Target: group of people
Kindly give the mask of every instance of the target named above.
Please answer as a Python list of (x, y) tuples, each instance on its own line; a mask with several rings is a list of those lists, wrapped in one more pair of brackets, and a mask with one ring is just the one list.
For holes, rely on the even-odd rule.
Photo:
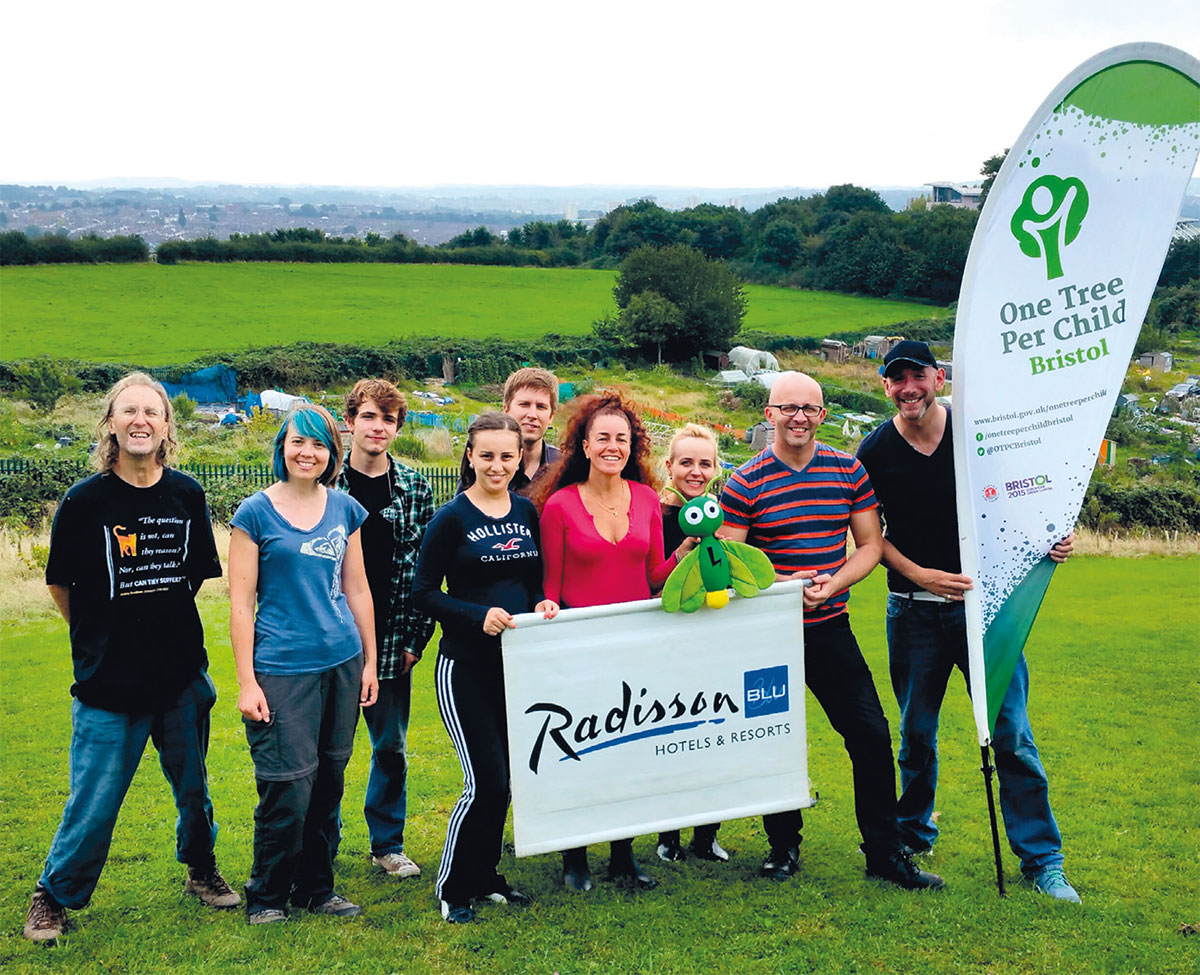
[[(435, 512), (429, 483), (388, 453), (407, 413), (404, 395), (384, 379), (361, 380), (345, 398), (348, 455), (332, 415), (309, 403), (287, 414), (274, 441), (274, 483), (237, 508), (229, 549), (230, 627), (242, 715), (257, 782), (253, 862), (243, 893), (250, 924), (285, 921), (293, 909), (346, 918), (361, 909), (334, 889), (333, 863), (341, 839), (344, 775), (361, 712), (372, 748), (364, 808), (372, 863), (390, 877), (418, 877), (421, 868), (404, 851), (411, 678), (437, 621), (442, 627), (434, 680), (439, 711), (463, 769), (463, 790), (451, 813), (434, 891), (447, 922), (471, 922), (478, 899), (521, 905), (529, 900), (498, 872), (510, 796), (501, 639), (517, 615), (650, 598), (696, 542), (678, 524), (679, 505), (707, 492), (720, 468), (717, 439), (709, 428), (689, 423), (667, 445), (662, 490), (636, 406), (615, 391), (577, 398), (555, 449), (544, 438), (558, 408), (556, 377), (544, 369), (523, 368), (504, 385), (503, 410), (481, 414), (468, 428), (457, 496)], [(935, 400), (945, 376), (924, 343), (902, 342), (885, 358), (881, 381), (898, 414), (868, 435), (854, 458), (815, 439), (826, 412), (819, 383), (800, 373), (785, 373), (773, 384), (765, 411), (775, 442), (731, 474), (721, 494), (725, 536), (763, 549), (780, 579), (803, 579), (805, 680), (848, 749), (867, 873), (908, 890), (943, 887), (943, 880), (913, 862), (934, 843), (938, 714), (952, 668), (967, 672), (962, 593), (973, 585), (958, 566), (949, 410)], [(176, 858), (187, 867), (186, 891), (215, 909), (242, 903), (215, 864), (215, 824), (205, 762), (214, 699), (195, 596), (203, 581), (222, 573), (201, 486), (170, 466), (177, 442), (171, 403), (152, 377), (135, 372), (112, 387), (97, 434), (97, 473), (69, 489), (55, 518), (45, 579), (70, 631), (74, 669), (69, 797), (26, 918), (25, 937), (53, 942), (67, 926), (67, 910), (87, 905), (103, 868), (118, 812), (148, 739), (153, 741), (178, 806)], [(1022, 657), (997, 722), (995, 744), (1005, 827), (1026, 878), (1050, 897), (1079, 902), (1062, 869), (1061, 841), (1027, 715), (1028, 673)], [(850, 588), (883, 560), (888, 572), (887, 630), (892, 684), (901, 708), (901, 795), (897, 798), (890, 729), (846, 613)], [(802, 818), (799, 810), (763, 817), (769, 848), (759, 873), (782, 881), (798, 871)], [(608, 878), (640, 889), (656, 886), (625, 839), (611, 843)], [(562, 883), (576, 892), (593, 887), (586, 850), (563, 852)], [(696, 827), (689, 849), (698, 859), (728, 861), (711, 824)], [(686, 857), (679, 830), (659, 835), (656, 854), (668, 862)], [(1073, 549), (1068, 536), (1050, 554), (1063, 562)], [(171, 647), (160, 641), (169, 620)]]

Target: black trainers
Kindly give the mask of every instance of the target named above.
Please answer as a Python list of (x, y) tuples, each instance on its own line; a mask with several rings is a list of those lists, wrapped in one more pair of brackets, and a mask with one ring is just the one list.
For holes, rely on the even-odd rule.
[(790, 847), (788, 848), (772, 848), (760, 867), (760, 876), (766, 877), (777, 880), (785, 880), (794, 875), (799, 869), (798, 856), (798, 847)]
[(868, 861), (866, 872), (868, 876), (888, 881), (906, 890), (941, 889), (945, 886), (944, 879), (933, 873), (921, 870), (912, 862), (911, 856), (902, 851), (898, 851), (880, 861)]
[(452, 903), (441, 899), (440, 904), (442, 917), (449, 923), (456, 924), (471, 923), (474, 919), (474, 911), (469, 904)]
[(241, 902), (240, 896), (224, 879), (213, 860), (207, 867), (188, 866), (188, 874), (184, 892), (196, 896), (206, 905), (218, 909), (229, 909), (238, 906)]
[(680, 833), (677, 829), (659, 833), (656, 855), (662, 860), (668, 862), (680, 862), (686, 857), (681, 845)]
[(52, 944), (64, 933), (68, 925), (67, 912), (43, 887), (37, 886), (32, 897), (23, 931), (23, 936), (31, 941)]
[(563, 884), (568, 889), (581, 892), (591, 891), (593, 885), (587, 862), (586, 848), (578, 848), (564, 851), (562, 856), (563, 868)]
[(659, 842), (656, 848), (656, 852), (659, 859), (668, 862), (679, 862), (685, 859), (685, 854), (679, 841), (677, 839), (673, 841), (663, 842)]
[(612, 882), (628, 884), (637, 888), (647, 890), (657, 887), (657, 881), (643, 870), (630, 851), (627, 855), (617, 854), (610, 862), (607, 879)]
[(503, 888), (485, 894), (487, 899), (493, 902), (518, 907), (525, 907), (532, 903), (532, 899), (526, 894), (506, 884)]
[(729, 862), (730, 854), (721, 847), (714, 836), (712, 839), (707, 841), (702, 838), (698, 841), (694, 838), (690, 846), (691, 854), (699, 859), (714, 862)]

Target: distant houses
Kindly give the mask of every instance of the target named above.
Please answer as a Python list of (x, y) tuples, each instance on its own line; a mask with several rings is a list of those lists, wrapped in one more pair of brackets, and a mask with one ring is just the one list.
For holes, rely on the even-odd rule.
[(977, 210), (981, 209), (982, 199), (982, 187), (949, 182), (933, 182), (926, 184), (931, 187), (930, 205), (946, 204), (954, 207)]

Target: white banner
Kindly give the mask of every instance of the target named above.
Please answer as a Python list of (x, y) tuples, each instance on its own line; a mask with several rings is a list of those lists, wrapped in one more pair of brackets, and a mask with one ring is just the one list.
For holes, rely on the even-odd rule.
[(688, 826), (810, 806), (804, 707), (802, 583), (785, 581), (748, 600), (734, 596), (726, 608), (668, 615), (657, 599), (565, 611), (549, 623), (536, 614), (520, 615), (503, 640), (516, 854), (524, 856)]
[(975, 231), (958, 305), (953, 362), (953, 431), (963, 572), (977, 581), (966, 602), (973, 687), (988, 687), (974, 696), (980, 743), (986, 743), (1053, 569), (1048, 550), (1073, 529), (1096, 462), (1096, 444), (1101, 442), (1163, 263), (1200, 145), (1200, 62), (1163, 44), (1127, 44), (1101, 53), (1076, 69), (1051, 93), (1011, 149), (993, 185)]

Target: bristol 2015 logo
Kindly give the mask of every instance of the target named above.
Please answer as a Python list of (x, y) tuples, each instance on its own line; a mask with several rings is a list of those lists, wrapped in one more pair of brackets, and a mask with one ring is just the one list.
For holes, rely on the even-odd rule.
[(788, 665), (782, 665), (751, 671), (744, 672), (745, 708), (746, 719), (783, 712), (789, 710), (788, 697)]

